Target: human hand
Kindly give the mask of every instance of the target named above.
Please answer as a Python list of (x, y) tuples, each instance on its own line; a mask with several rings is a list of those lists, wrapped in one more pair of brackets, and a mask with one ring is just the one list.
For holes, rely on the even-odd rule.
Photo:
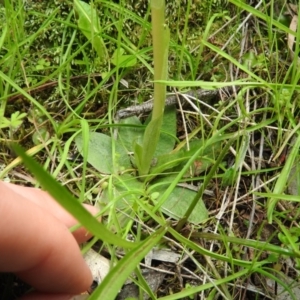
[[(13, 272), (20, 278), (34, 287), (36, 291), (29, 295), (23, 297), (24, 300), (48, 300), (52, 299), (59, 300), (66, 300), (77, 294), (89, 288), (92, 282), (92, 276), (88, 267), (82, 258), (78, 244), (88, 240), (91, 236), (83, 227), (72, 233), (67, 229), (78, 222), (45, 192), (38, 189), (19, 186), (7, 183), (0, 182), (0, 272)], [(88, 205), (84, 206), (94, 215), (98, 209)]]

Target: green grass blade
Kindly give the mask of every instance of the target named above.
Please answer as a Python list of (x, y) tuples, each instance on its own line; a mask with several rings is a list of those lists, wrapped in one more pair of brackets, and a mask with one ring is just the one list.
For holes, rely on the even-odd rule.
[[(84, 201), (84, 197), (86, 182), (86, 177), (87, 165), (88, 151), (89, 151), (88, 147), (88, 143), (84, 143), (83, 141), (83, 150), (82, 148), (83, 155), (83, 159), (82, 174), (83, 174), (82, 179), (81, 186), (80, 201), (82, 202)], [(87, 121), (83, 119), (80, 122), (81, 124), (83, 140), (84, 141), (88, 141), (89, 139), (89, 126)]]
[(3, 29), (2, 27), (2, 33), (0, 39), (0, 48), (1, 50), (4, 44), (5, 39), (8, 31), (8, 27), (6, 24), (6, 27), (5, 25)]
[[(252, 267), (254, 263), (253, 261), (246, 261), (229, 257), (216, 253), (218, 252), (213, 252), (203, 247), (184, 237), (174, 229), (170, 228), (168, 229), (169, 233), (178, 241), (182, 244), (191, 249), (202, 255), (205, 255), (214, 259), (230, 263), (230, 264), (234, 264), (241, 267), (246, 268), (252, 268)], [(261, 261), (260, 264), (263, 265), (267, 263), (266, 261)]]
[(22, 95), (33, 103), (42, 113), (42, 114), (46, 116), (51, 123), (53, 127), (53, 128), (56, 132), (57, 126), (55, 122), (51, 116), (44, 107), (43, 105), (42, 105), (37, 101), (23, 89), (14, 82), (10, 77), (6, 75), (0, 70), (0, 80), (1, 78), (5, 81), (10, 85)]
[(215, 174), (224, 157), (228, 152), (230, 147), (234, 141), (234, 139), (230, 140), (229, 140), (219, 155), (218, 158), (207, 175), (206, 174), (205, 179), (199, 190), (195, 196), (191, 204), (186, 211), (184, 216), (178, 223), (176, 229), (178, 231), (180, 231), (188, 219), (195, 208), (195, 207), (202, 197), (203, 195), (204, 190)]
[(280, 279), (283, 278), (284, 278), (282, 273), (276, 269), (270, 268), (269, 269), (270, 272), (267, 272), (268, 268), (264, 269), (258, 268), (257, 271), (259, 273), (263, 276), (270, 279), (278, 284), (276, 285), (282, 287), (285, 291), (289, 293), (289, 295), (283, 295), (283, 292), (278, 293), (278, 298), (285, 299), (290, 299), (295, 300), (299, 299), (298, 297), (296, 298), (294, 286), (293, 288), (288, 282), (283, 282), (285, 281)]
[(245, 10), (257, 17), (263, 20), (269, 24), (271, 24), (282, 30), (287, 33), (296, 34), (292, 30), (285, 26), (281, 23), (280, 22), (273, 19), (269, 16), (267, 14), (263, 13), (251, 6), (246, 4), (244, 1), (234, 0), (229, 0), (229, 2), (244, 10)]
[(181, 292), (170, 295), (160, 298), (158, 299), (161, 300), (167, 300), (184, 299), (188, 299), (185, 297), (189, 297), (198, 294), (202, 291), (204, 291), (217, 286), (230, 282), (237, 278), (240, 278), (245, 275), (249, 273), (251, 273), (248, 269), (244, 269), (244, 270), (234, 273), (234, 274), (224, 278), (208, 283), (194, 287), (191, 287), (187, 289), (183, 289)]
[(227, 236), (228, 235), (220, 235), (212, 233), (201, 232), (197, 233), (197, 232), (192, 235), (198, 238), (203, 238), (208, 240), (212, 240), (223, 241), (225, 245), (227, 243), (232, 243), (261, 250), (288, 256), (291, 257), (299, 257), (299, 251), (295, 250), (296, 248), (292, 249), (288, 248), (284, 248), (281, 246), (274, 245), (270, 243), (253, 240), (239, 238)]
[(75, 217), (80, 223), (83, 226), (98, 238), (103, 241), (109, 243), (114, 244), (126, 248), (131, 248), (137, 245), (135, 243), (129, 242), (124, 240), (117, 236), (116, 236), (106, 229), (104, 225), (98, 222), (81, 204), (77, 199), (70, 194), (66, 188), (62, 186), (49, 174), (31, 157), (26, 154), (22, 147), (16, 144), (12, 144), (11, 146), (18, 156), (22, 158), (24, 164), (35, 176), (41, 185), (58, 203)]
[(295, 202), (300, 202), (300, 196), (295, 195), (277, 194), (269, 193), (255, 192), (254, 194), (260, 197), (267, 198), (267, 197), (270, 198), (277, 199), (278, 201), (281, 200)]
[[(273, 192), (274, 195), (282, 194), (284, 190), (286, 187), (286, 182), (287, 184), (289, 174), (293, 166), (293, 164), (298, 154), (299, 149), (300, 145), (300, 137), (299, 135), (297, 139), (295, 142), (283, 168), (278, 179), (277, 179)], [(279, 199), (276, 199), (276, 197), (270, 197), (272, 198), (268, 199), (267, 206), (267, 218), (269, 223), (272, 223), (274, 209)]]
[(130, 252), (123, 257), (104, 279), (100, 285), (93, 293), (89, 299), (90, 300), (104, 299), (107, 300), (114, 300), (119, 292), (122, 286), (140, 262), (151, 249), (160, 241), (167, 231), (167, 227), (163, 227), (157, 231), (140, 244), (134, 248), (130, 250)]

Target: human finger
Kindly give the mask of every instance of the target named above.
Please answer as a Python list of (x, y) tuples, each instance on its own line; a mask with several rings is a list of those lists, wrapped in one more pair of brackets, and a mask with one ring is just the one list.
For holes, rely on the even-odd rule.
[[(46, 192), (39, 189), (35, 188), (20, 186), (9, 183), (3, 183), (11, 190), (34, 203), (51, 214), (59, 220), (69, 228), (79, 223), (78, 221), (60, 205)], [(92, 236), (85, 228), (81, 227), (72, 233), (75, 238), (79, 244), (84, 242), (91, 238)], [(92, 214), (95, 215), (99, 210), (95, 207), (87, 204), (83, 204), (86, 209)]]
[(13, 272), (22, 279), (40, 291), (55, 293), (66, 293), (77, 294), (89, 288), (92, 282), (91, 272), (82, 257), (77, 243), (65, 225), (61, 223), (54, 217), (43, 209), (15, 192), (4, 184), (0, 182), (0, 212), (1, 216), (0, 221), (0, 271), (5, 272)]

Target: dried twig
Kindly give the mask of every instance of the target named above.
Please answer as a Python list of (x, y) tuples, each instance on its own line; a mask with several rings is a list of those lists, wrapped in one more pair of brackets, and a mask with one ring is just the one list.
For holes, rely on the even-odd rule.
[[(192, 90), (187, 92), (182, 95), (183, 94), (173, 94), (167, 97), (165, 104), (166, 106), (170, 106), (176, 104), (178, 100), (177, 96), (183, 101), (185, 101), (183, 95), (185, 95), (195, 97), (206, 101), (211, 99), (215, 97), (219, 94), (219, 90), (209, 90), (200, 89), (196, 90)], [(118, 111), (116, 113), (115, 119), (118, 120), (130, 117), (130, 116), (137, 115), (150, 112), (153, 108), (153, 101), (152, 99), (150, 100), (145, 102), (139, 105), (136, 105), (125, 108)]]

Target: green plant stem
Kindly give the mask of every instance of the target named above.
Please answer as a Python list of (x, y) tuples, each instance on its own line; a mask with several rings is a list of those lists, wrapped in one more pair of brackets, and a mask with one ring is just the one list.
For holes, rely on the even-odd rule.
[(168, 46), (170, 37), (169, 29), (164, 25), (165, 4), (164, 0), (152, 0), (151, 3), (152, 25), (153, 45), (154, 69), (154, 104), (152, 114), (152, 118), (145, 131), (143, 139), (143, 145), (136, 144), (135, 149), (136, 164), (137, 164), (139, 170), (139, 174), (145, 179), (143, 176), (148, 174), (155, 150), (159, 139), (162, 123), (164, 111), (166, 94), (166, 84), (158, 81), (162, 81), (167, 79)]
[(168, 43), (168, 30), (165, 26), (165, 4), (164, 0), (152, 0), (151, 3), (152, 30), (153, 42), (154, 71), (154, 105), (152, 115), (152, 120), (162, 118), (164, 110), (166, 93), (166, 84), (155, 82), (158, 80), (167, 80), (167, 65)]

